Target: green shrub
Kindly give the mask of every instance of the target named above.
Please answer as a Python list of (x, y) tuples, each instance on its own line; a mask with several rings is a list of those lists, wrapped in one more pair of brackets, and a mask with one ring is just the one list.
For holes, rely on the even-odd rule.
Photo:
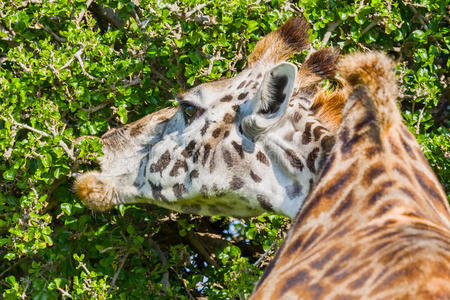
[(28, 298), (39, 299), (78, 298), (191, 299), (202, 296), (221, 299), (244, 298), (248, 295), (279, 244), (288, 225), (287, 219), (272, 214), (246, 220), (227, 218), (207, 218), (178, 214), (149, 205), (121, 206), (109, 213), (94, 213), (86, 209), (71, 191), (74, 174), (93, 167), (102, 149), (97, 137), (111, 127), (117, 127), (168, 105), (174, 94), (199, 83), (237, 74), (246, 65), (246, 58), (261, 37), (279, 26), (290, 16), (303, 12), (312, 25), (311, 33), (314, 47), (333, 46), (341, 48), (343, 53), (364, 49), (382, 50), (398, 60), (402, 95), (401, 108), (408, 127), (416, 135), (426, 156), (448, 192), (450, 188), (449, 165), (448, 95), (450, 27), (445, 1), (398, 1), (364, 0), (354, 4), (335, 1), (301, 1), (299, 6), (282, 0), (262, 1), (214, 0), (206, 4), (202, 1), (106, 1), (101, 5), (83, 1), (16, 1), (0, 2), (0, 293), (5, 299)]

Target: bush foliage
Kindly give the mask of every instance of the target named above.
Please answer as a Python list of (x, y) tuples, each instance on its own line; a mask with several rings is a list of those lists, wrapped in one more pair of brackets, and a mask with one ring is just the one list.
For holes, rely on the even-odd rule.
[[(136, 1), (107, 0), (101, 3), (93, 1), (23, 1), (13, 0), (0, 3), (0, 294), (6, 299), (26, 298), (41, 299), (73, 298), (187, 299), (206, 297), (213, 299), (241, 299), (247, 297), (281, 241), (289, 223), (286, 218), (269, 214), (246, 220), (217, 217), (204, 218), (175, 213), (149, 205), (120, 206), (108, 213), (92, 213), (71, 192), (74, 174), (96, 167), (96, 158), (102, 153), (98, 137), (109, 128), (122, 125), (168, 105), (177, 105), (170, 101), (178, 91), (225, 76), (233, 76), (245, 67), (247, 58), (258, 39), (278, 27), (291, 16), (303, 13), (312, 25), (311, 35), (313, 48), (333, 46), (347, 52), (370, 49), (384, 51), (397, 60), (402, 94), (400, 105), (408, 127), (416, 136), (423, 150), (447, 191), (450, 187), (449, 172), (449, 61), (450, 27), (446, 1), (416, 0), (393, 1), (363, 0), (354, 3), (338, 1), (310, 0), (293, 3), (282, 0), (214, 0), (207, 2), (194, 0)], [(292, 60), (300, 62), (304, 55), (296, 55)]]

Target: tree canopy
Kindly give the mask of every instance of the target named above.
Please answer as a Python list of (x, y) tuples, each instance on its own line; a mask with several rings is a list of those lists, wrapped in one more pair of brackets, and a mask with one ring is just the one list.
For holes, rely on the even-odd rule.
[[(246, 59), (259, 39), (284, 23), (291, 16), (303, 13), (312, 26), (310, 33), (314, 50), (331, 45), (346, 53), (358, 50), (376, 50), (385, 52), (398, 61), (397, 71), (402, 95), (399, 103), (404, 119), (448, 193), (450, 188), (449, 85), (449, 66), (450, 24), (447, 1), (415, 0), (363, 0), (356, 2), (309, 0), (297, 3), (281, 0), (214, 0), (206, 2), (195, 0), (71, 1), (14, 0), (0, 2), (0, 293), (4, 299), (110, 298), (131, 299), (192, 299), (206, 297), (213, 299), (242, 299), (247, 297), (281, 242), (290, 222), (285, 217), (267, 214), (246, 220), (221, 217), (202, 217), (176, 213), (150, 205), (122, 205), (108, 213), (93, 213), (78, 200), (71, 190), (75, 174), (94, 167), (102, 149), (98, 137), (111, 128), (120, 126), (166, 106), (176, 105), (173, 95), (200, 83), (235, 75), (246, 66)], [(293, 62), (300, 63), (311, 49), (292, 57)]]

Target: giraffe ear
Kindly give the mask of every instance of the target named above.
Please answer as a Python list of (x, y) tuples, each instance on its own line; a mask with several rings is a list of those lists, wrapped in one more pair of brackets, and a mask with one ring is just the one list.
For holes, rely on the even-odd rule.
[(278, 64), (265, 74), (263, 81), (257, 93), (256, 100), (254, 103), (254, 111), (268, 118), (274, 117), (279, 114), (282, 114), (292, 93), (297, 73), (297, 68), (294, 64), (283, 62)]
[(297, 67), (293, 64), (287, 62), (283, 62), (276, 65), (265, 74), (263, 81), (252, 103), (253, 106), (252, 113), (243, 118), (241, 123), (242, 129), (245, 135), (253, 140), (261, 133), (273, 126), (281, 117), (286, 109), (286, 107), (292, 94), (296, 78), (297, 71)]

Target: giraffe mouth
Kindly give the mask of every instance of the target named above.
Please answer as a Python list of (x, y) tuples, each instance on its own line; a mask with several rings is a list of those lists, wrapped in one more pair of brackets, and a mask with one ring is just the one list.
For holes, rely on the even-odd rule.
[(78, 177), (76, 180), (74, 187), (75, 191), (79, 197), (88, 208), (97, 211), (105, 211), (110, 209), (117, 203), (118, 196), (114, 188), (103, 181), (98, 179), (99, 172), (93, 171), (95, 172), (89, 172)]

